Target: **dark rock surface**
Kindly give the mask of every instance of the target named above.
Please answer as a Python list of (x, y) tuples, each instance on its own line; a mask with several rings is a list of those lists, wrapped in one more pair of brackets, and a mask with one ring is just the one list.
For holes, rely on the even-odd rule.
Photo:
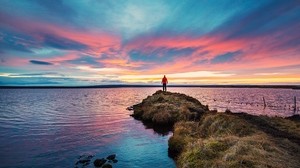
[(77, 166), (77, 165), (80, 166), (85, 166), (89, 165), (91, 160), (93, 157), (93, 155), (82, 155), (78, 157), (78, 161), (74, 164)]
[(105, 166), (104, 164), (102, 168), (112, 168), (112, 165), (108, 164), (105, 164)]
[(111, 154), (113, 155), (109, 155), (106, 159), (110, 160), (114, 160), (116, 158), (116, 154)]
[(107, 160), (103, 158), (101, 159), (96, 159), (94, 162), (94, 166), (99, 167), (100, 167), (105, 164)]
[(114, 167), (110, 164), (114, 164), (118, 162), (118, 160), (116, 158), (116, 154), (112, 154), (108, 156), (107, 156), (105, 160), (105, 158), (97, 159), (94, 161), (94, 166), (96, 167), (107, 168), (111, 168)]

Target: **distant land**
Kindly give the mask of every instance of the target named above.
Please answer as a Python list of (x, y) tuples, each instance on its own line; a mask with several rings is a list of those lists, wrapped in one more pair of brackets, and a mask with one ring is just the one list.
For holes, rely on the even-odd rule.
[[(1, 88), (10, 89), (16, 89), (20, 88), (20, 89), (24, 88), (41, 89), (61, 88), (67, 88), (65, 89), (71, 88), (69, 89), (78, 88), (129, 88), (148, 87), (163, 87), (160, 85), (125, 85), (119, 84), (117, 85), (101, 85), (81, 86), (0, 86), (0, 90)], [(210, 88), (277, 88), (296, 89), (300, 89), (300, 85), (168, 85), (168, 87), (191, 87)]]

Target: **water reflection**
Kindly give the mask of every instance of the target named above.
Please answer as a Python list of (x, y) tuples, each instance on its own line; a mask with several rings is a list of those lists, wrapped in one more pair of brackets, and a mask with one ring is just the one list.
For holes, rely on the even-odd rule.
[[(78, 156), (85, 154), (90, 154), (95, 155), (94, 159), (103, 157), (116, 152), (119, 161), (114, 167), (166, 167), (175, 167), (173, 160), (168, 157), (167, 143), (169, 138), (172, 134), (170, 128), (158, 129), (148, 124), (133, 119), (130, 115), (132, 112), (126, 110), (126, 107), (139, 103), (146, 97), (154, 93), (158, 88), (115, 88), (111, 89), (0, 89), (0, 144), (1, 167), (73, 167), (77, 160)], [(253, 114), (275, 115), (288, 116), (293, 114), (293, 97), (297, 96), (297, 104), (299, 104), (300, 96), (300, 90), (278, 89), (272, 89), (200, 88), (169, 88), (170, 91), (183, 93), (198, 98), (204, 105), (208, 104), (211, 110), (215, 108), (219, 111), (223, 111), (227, 108), (235, 112), (245, 112)], [(264, 110), (262, 99), (264, 95), (267, 106)], [(94, 167), (90, 165), (86, 167)]]
[[(167, 146), (168, 136), (162, 136), (156, 133), (151, 129), (146, 129), (142, 123), (135, 120), (129, 116), (131, 112), (126, 111), (126, 107), (136, 103), (142, 99), (144, 95), (151, 94), (151, 91), (124, 89), (30, 89), (2, 89), (0, 95), (0, 109), (2, 109), (0, 115), (0, 134), (2, 135), (0, 139), (0, 154), (4, 161), (0, 166), (7, 167), (73, 167), (77, 160), (78, 156), (85, 154), (95, 155), (94, 159), (103, 157), (113, 153), (117, 153), (119, 162), (113, 167), (152, 167), (155, 165), (154, 160), (159, 160), (161, 164), (170, 167), (175, 167), (174, 161), (167, 156)], [(94, 167), (92, 164), (86, 167)]]
[(171, 134), (173, 129), (173, 127), (171, 126), (158, 126), (150, 122), (148, 122), (142, 121), (143, 125), (144, 123), (145, 129), (151, 129), (156, 133), (161, 136), (167, 136)]
[[(210, 109), (216, 109), (219, 111), (224, 111), (228, 109), (234, 112), (245, 112), (251, 114), (258, 115), (281, 116), (290, 116), (296, 113), (300, 113), (299, 106), (294, 113), (294, 97), (298, 98), (297, 99), (297, 104), (300, 104), (300, 90), (286, 89), (259, 88), (258, 88), (170, 88), (169, 90), (174, 92), (178, 92), (190, 95), (198, 99), (201, 103), (209, 105)], [(263, 97), (265, 98), (266, 102), (266, 108), (264, 108)]]

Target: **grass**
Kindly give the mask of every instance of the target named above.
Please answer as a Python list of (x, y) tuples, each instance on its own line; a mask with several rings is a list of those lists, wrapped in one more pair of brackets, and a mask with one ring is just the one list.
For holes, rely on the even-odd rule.
[[(180, 122), (175, 124), (173, 137), (170, 138), (169, 143), (169, 151), (176, 151), (175, 157), (178, 167), (246, 167), (299, 167), (300, 163), (300, 148), (299, 144), (293, 142), (288, 139), (282, 138), (275, 135), (271, 135), (259, 129), (259, 124), (256, 125), (249, 122), (241, 116), (233, 114), (217, 113), (218, 114), (208, 113), (203, 116), (201, 120), (197, 122)], [(262, 117), (272, 126), (277, 126), (284, 130), (289, 130), (288, 133), (295, 134), (296, 138), (300, 132), (295, 133), (299, 128), (299, 124), (284, 118), (276, 118)]]
[(169, 140), (169, 155), (176, 159), (177, 167), (185, 168), (204, 167), (228, 168), (243, 167), (267, 167), (276, 168), (287, 167), (296, 168), (300, 167), (300, 117), (298, 116), (287, 118), (260, 116), (255, 116), (243, 113), (231, 113), (229, 109), (222, 113), (218, 113), (215, 111), (209, 111), (208, 107), (201, 104), (198, 100), (183, 94), (158, 91), (141, 102), (142, 103), (133, 106), (134, 112), (132, 116), (145, 122), (149, 122), (155, 126), (169, 125), (173, 126), (173, 135)]
[(145, 121), (149, 121), (161, 125), (172, 125), (177, 122), (180, 121), (199, 120), (202, 114), (209, 111), (208, 107), (201, 104), (198, 100), (186, 95), (177, 93), (158, 91), (151, 96), (149, 96), (140, 103), (133, 106), (134, 112), (132, 116), (137, 119)]

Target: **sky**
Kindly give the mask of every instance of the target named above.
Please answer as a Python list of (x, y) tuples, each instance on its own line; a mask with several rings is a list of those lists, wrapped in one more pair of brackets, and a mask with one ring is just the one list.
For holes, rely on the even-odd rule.
[(168, 76), (169, 84), (208, 85), (247, 84), (253, 85), (258, 84), (274, 85), (279, 84), (300, 85), (300, 1), (296, 0), (192, 0), (89, 0), (0, 0), (0, 85), (5, 86), (72, 86), (122, 84), (160, 84), (163, 75)]

